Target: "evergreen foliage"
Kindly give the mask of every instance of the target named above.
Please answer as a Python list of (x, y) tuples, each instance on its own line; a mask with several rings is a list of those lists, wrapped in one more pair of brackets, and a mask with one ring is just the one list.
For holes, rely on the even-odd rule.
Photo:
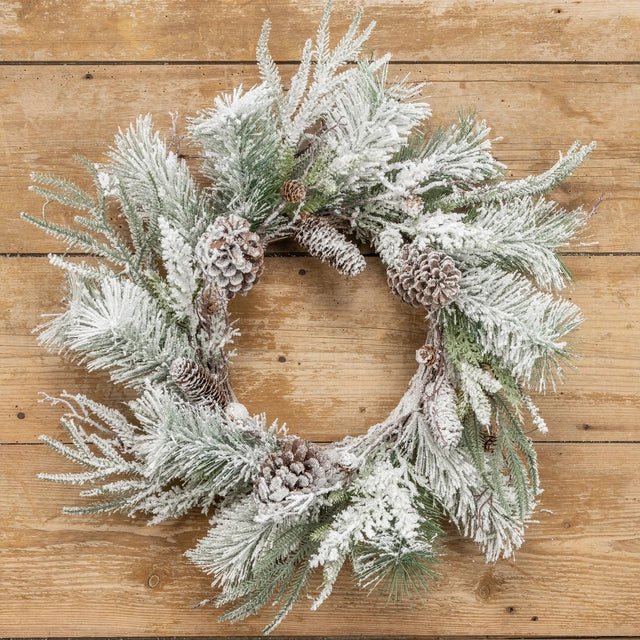
[[(199, 179), (154, 128), (150, 116), (141, 116), (128, 130), (119, 132), (104, 164), (83, 161), (92, 176), (94, 195), (53, 176), (34, 175), (34, 189), (46, 199), (80, 211), (71, 227), (24, 214), (25, 218), (77, 249), (99, 258), (96, 266), (53, 255), (50, 261), (67, 272), (68, 292), (65, 309), (40, 327), (40, 342), (134, 389), (138, 396), (120, 412), (79, 395), (61, 397), (69, 444), (42, 437), (53, 449), (84, 468), (76, 473), (42, 475), (49, 480), (81, 485), (87, 502), (68, 511), (145, 513), (152, 522), (179, 517), (195, 507), (212, 513), (211, 530), (187, 555), (212, 577), (216, 604), (226, 608), (222, 619), (240, 620), (275, 602), (279, 610), (267, 633), (283, 619), (299, 596), (310, 590), (316, 609), (329, 595), (347, 560), (361, 588), (386, 591), (391, 601), (430, 589), (443, 548), (443, 518), (479, 545), (489, 562), (515, 554), (540, 492), (535, 450), (523, 427), (526, 413), (542, 433), (548, 429), (528, 393), (555, 386), (570, 354), (565, 337), (582, 321), (578, 308), (557, 296), (570, 276), (557, 253), (585, 224), (589, 215), (581, 209), (565, 211), (544, 195), (571, 174), (594, 147), (576, 144), (547, 172), (519, 180), (505, 180), (504, 166), (493, 157), (487, 124), (463, 112), (452, 125), (431, 131), (425, 123), (432, 110), (420, 97), (420, 85), (389, 81), (389, 56), (363, 61), (358, 56), (374, 25), (360, 29), (361, 11), (333, 49), (329, 46), (329, 2), (315, 39), (305, 42), (300, 64), (286, 91), (268, 47), (269, 23), (264, 26), (257, 49), (260, 85), (227, 93), (189, 122), (189, 134), (204, 158)], [(345, 238), (347, 232), (372, 245), (410, 300), (423, 304), (430, 329), (410, 387), (388, 418), (360, 436), (316, 448), (302, 440), (287, 448), (285, 433), (239, 405), (228, 382), (229, 345), (235, 334), (226, 306), (233, 295), (244, 295), (263, 271), (263, 248), (278, 238), (307, 239), (311, 250), (344, 273), (355, 275), (365, 266), (356, 245)], [(176, 374), (186, 366), (199, 374), (197, 390), (216, 389), (204, 400)], [(402, 256), (432, 255), (440, 258), (405, 270)], [(445, 266), (455, 277), (454, 287), (434, 273)], [(323, 576), (319, 590), (308, 587), (315, 570)], [(427, 282), (433, 290), (427, 305), (419, 295)], [(268, 482), (269, 490), (261, 499), (257, 488)]]

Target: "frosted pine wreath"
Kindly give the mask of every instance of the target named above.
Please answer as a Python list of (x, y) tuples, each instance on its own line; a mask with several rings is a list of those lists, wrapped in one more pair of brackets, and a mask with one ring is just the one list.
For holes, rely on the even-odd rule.
[[(113, 382), (134, 388), (138, 396), (120, 411), (75, 394), (61, 397), (70, 445), (43, 436), (49, 446), (85, 468), (77, 473), (41, 476), (50, 480), (88, 486), (81, 494), (95, 501), (66, 511), (144, 513), (154, 522), (180, 517), (195, 508), (211, 513), (211, 530), (187, 555), (213, 578), (215, 604), (226, 608), (222, 619), (237, 621), (275, 602), (279, 610), (267, 633), (281, 621), (301, 594), (311, 591), (314, 610), (328, 597), (344, 562), (350, 560), (357, 583), (366, 590), (385, 589), (392, 600), (429, 587), (441, 546), (443, 520), (477, 543), (489, 562), (515, 554), (540, 492), (535, 452), (525, 424), (548, 430), (528, 394), (554, 385), (569, 353), (562, 337), (581, 323), (579, 309), (556, 295), (569, 275), (557, 253), (584, 224), (589, 212), (564, 210), (542, 196), (578, 167), (593, 147), (576, 144), (547, 172), (519, 180), (504, 180), (502, 165), (492, 157), (486, 124), (466, 115), (450, 126), (428, 133), (429, 106), (420, 100), (420, 86), (387, 80), (389, 57), (354, 63), (373, 26), (359, 31), (360, 13), (335, 48), (330, 50), (327, 6), (316, 38), (305, 43), (299, 67), (286, 91), (267, 47), (269, 24), (265, 24), (256, 52), (262, 83), (245, 91), (239, 87), (189, 122), (189, 136), (202, 150), (201, 180), (197, 183), (184, 160), (155, 131), (148, 115), (117, 136), (104, 164), (85, 163), (93, 177), (95, 196), (54, 177), (36, 175), (34, 189), (46, 198), (80, 210), (74, 229), (29, 216), (24, 217), (76, 248), (99, 257), (98, 266), (52, 256), (51, 261), (68, 273), (67, 308), (40, 328), (41, 342), (74, 358), (90, 370), (109, 370)], [(321, 446), (268, 424), (237, 401), (227, 372), (233, 335), (227, 303), (256, 285), (263, 271), (265, 246), (290, 237), (347, 277), (357, 276), (366, 266), (354, 240), (373, 246), (386, 266), (390, 291), (406, 304), (424, 308), (428, 329), (409, 388), (388, 418), (363, 435)], [(309, 578), (317, 569), (322, 584), (309, 588)], [(126, 221), (124, 232), (110, 221)]]

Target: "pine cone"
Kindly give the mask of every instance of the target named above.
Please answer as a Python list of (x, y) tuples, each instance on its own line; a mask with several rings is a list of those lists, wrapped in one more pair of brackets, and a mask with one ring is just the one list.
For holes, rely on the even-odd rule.
[(411, 217), (414, 218), (421, 214), (424, 209), (424, 203), (423, 199), (419, 196), (414, 194), (403, 199), (402, 206), (403, 209), (406, 214)]
[(348, 240), (324, 218), (308, 215), (300, 223), (295, 234), (295, 239), (308, 250), (310, 254), (331, 265), (342, 275), (355, 276), (362, 272), (366, 266), (365, 259), (360, 253), (356, 245)]
[(484, 450), (489, 453), (493, 453), (495, 450), (497, 442), (497, 438), (496, 434), (483, 432), (481, 435)]
[(452, 258), (441, 252), (428, 248), (422, 252), (415, 244), (404, 246), (400, 260), (397, 267), (389, 267), (387, 271), (388, 283), (393, 293), (399, 296), (405, 302), (415, 307), (424, 306), (429, 312), (450, 304), (455, 298), (458, 292), (461, 273), (456, 267)]
[(176, 358), (170, 368), (170, 376), (189, 401), (214, 408), (228, 404), (227, 395), (223, 385), (202, 365), (186, 358)]
[(206, 277), (217, 289), (226, 293), (227, 298), (231, 299), (237, 294), (245, 295), (258, 280), (264, 269), (264, 249), (259, 235), (251, 231), (249, 223), (242, 217), (232, 214), (227, 217), (220, 217), (215, 220), (199, 240), (196, 251)]
[(416, 359), (418, 363), (430, 367), (436, 363), (438, 359), (438, 354), (437, 349), (432, 345), (426, 344), (416, 351)]
[(289, 436), (282, 440), (280, 450), (270, 454), (262, 465), (259, 475), (254, 485), (254, 494), (259, 501), (266, 504), (281, 502), (292, 493), (310, 494), (326, 485), (326, 472), (329, 463), (320, 449), (313, 443), (294, 436)]
[(281, 186), (281, 195), (284, 200), (291, 203), (298, 203), (304, 200), (306, 195), (306, 190), (304, 184), (298, 180), (288, 180)]

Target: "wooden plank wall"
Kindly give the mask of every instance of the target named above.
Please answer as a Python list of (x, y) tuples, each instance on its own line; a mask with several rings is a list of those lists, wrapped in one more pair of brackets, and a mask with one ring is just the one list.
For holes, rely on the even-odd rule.
[[(486, 565), (476, 548), (451, 533), (437, 590), (424, 602), (393, 609), (357, 590), (345, 575), (327, 603), (315, 615), (301, 602), (277, 633), (290, 636), (417, 636), (626, 637), (640, 634), (640, 321), (640, 3), (635, 0), (364, 0), (365, 17), (379, 22), (371, 42), (372, 53), (393, 53), (393, 73), (431, 82), (428, 91), (437, 123), (448, 121), (459, 107), (473, 108), (494, 127), (496, 153), (515, 177), (546, 168), (574, 139), (598, 141), (598, 148), (583, 168), (554, 195), (567, 208), (606, 196), (586, 234), (568, 253), (576, 282), (567, 295), (582, 307), (587, 319), (578, 336), (582, 358), (558, 395), (539, 399), (551, 431), (538, 442), (544, 491), (538, 516), (516, 560)], [(258, 635), (265, 621), (253, 619), (232, 627), (215, 623), (216, 610), (190, 608), (208, 594), (208, 580), (182, 556), (208, 528), (200, 516), (153, 527), (122, 517), (61, 516), (61, 507), (79, 502), (74, 489), (38, 482), (36, 472), (71, 468), (36, 440), (41, 432), (60, 437), (58, 409), (37, 403), (37, 392), (81, 391), (115, 404), (126, 394), (38, 347), (31, 331), (42, 315), (60, 308), (61, 276), (49, 266), (45, 255), (65, 248), (17, 219), (21, 209), (37, 214), (42, 202), (27, 190), (30, 171), (49, 171), (82, 181), (73, 152), (98, 162), (117, 128), (126, 126), (139, 112), (151, 112), (160, 126), (168, 127), (170, 110), (185, 116), (207, 106), (220, 91), (255, 82), (254, 47), (263, 19), (273, 18), (272, 49), (288, 73), (301, 51), (302, 39), (314, 32), (324, 0), (183, 0), (68, 0), (64, 2), (1, 0), (0, 5), (0, 186), (0, 278), (4, 291), (0, 311), (0, 631), (5, 637), (80, 636)], [(293, 431), (322, 442), (361, 432), (385, 415), (400, 396), (413, 370), (413, 353), (423, 338), (422, 320), (387, 294), (382, 271), (374, 256), (359, 281), (346, 281), (305, 255), (270, 256), (262, 285), (233, 307), (243, 332), (233, 374), (237, 392), (250, 408), (287, 422)], [(358, 2), (336, 0), (333, 33), (342, 33)]]

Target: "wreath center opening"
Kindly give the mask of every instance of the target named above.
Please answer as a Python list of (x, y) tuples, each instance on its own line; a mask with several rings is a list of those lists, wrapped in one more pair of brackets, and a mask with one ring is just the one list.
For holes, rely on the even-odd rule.
[(403, 394), (415, 369), (415, 351), (424, 343), (425, 329), (424, 310), (411, 308), (392, 295), (386, 283), (385, 269), (378, 258), (367, 258), (367, 268), (357, 278), (346, 278), (327, 265), (312, 257), (269, 257), (259, 283), (244, 297), (235, 297), (230, 304), (231, 317), (241, 334), (235, 341), (236, 356), (231, 360), (230, 379), (238, 400), (247, 406), (251, 414), (265, 412), (268, 419), (286, 423), (289, 431), (313, 441), (328, 442), (365, 432), (369, 426), (386, 418)]

